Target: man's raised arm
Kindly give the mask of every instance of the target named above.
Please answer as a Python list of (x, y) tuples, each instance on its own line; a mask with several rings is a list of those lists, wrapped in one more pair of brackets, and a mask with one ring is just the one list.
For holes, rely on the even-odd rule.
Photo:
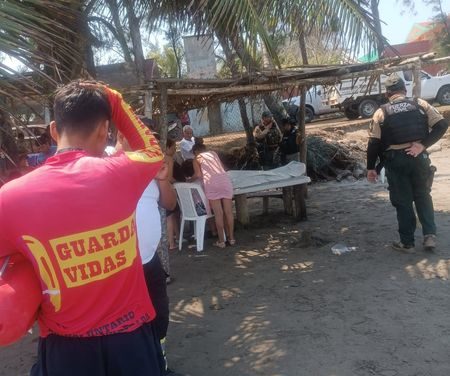
[(163, 154), (156, 139), (151, 132), (138, 118), (131, 109), (129, 105), (124, 101), (120, 93), (105, 86), (105, 91), (108, 97), (111, 106), (112, 120), (118, 129), (126, 138), (132, 150), (145, 154), (146, 158), (141, 162), (153, 163), (158, 162), (163, 160)]

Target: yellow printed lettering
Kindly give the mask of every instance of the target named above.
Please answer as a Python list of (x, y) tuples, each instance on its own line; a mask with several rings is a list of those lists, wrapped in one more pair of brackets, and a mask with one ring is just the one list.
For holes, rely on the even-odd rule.
[(81, 280), (87, 280), (89, 277), (87, 273), (86, 272), (86, 265), (84, 264), (80, 264), (78, 267), (81, 273)]
[(119, 244), (117, 240), (115, 238), (116, 234), (113, 232), (109, 232), (107, 233), (106, 233), (101, 236), (104, 242), (104, 248), (106, 249), (111, 248), (118, 245)]
[(103, 250), (103, 248), (97, 238), (98, 237), (93, 236), (89, 238), (88, 253), (91, 254)]
[(119, 252), (115, 255), (117, 262), (117, 267), (121, 267), (122, 266), (126, 263), (127, 259), (126, 260), (125, 250), (123, 250)]
[(135, 218), (133, 218), (131, 222), (131, 231), (130, 236), (134, 236), (134, 235), (136, 232), (136, 227)]
[(84, 256), (86, 253), (86, 251), (84, 247), (84, 239), (78, 239), (80, 240), (70, 242), (69, 244), (70, 244), (72, 248), (75, 255), (79, 257)]
[(105, 279), (123, 270), (132, 266), (137, 256), (137, 238), (135, 220), (135, 213), (121, 221), (105, 227), (66, 236), (51, 240), (50, 243), (57, 262), (62, 274), (63, 281), (68, 288), (72, 288), (84, 285)]
[(119, 239), (120, 243), (123, 243), (127, 241), (130, 237), (130, 230), (128, 226), (124, 226), (124, 227), (118, 229), (119, 236), (120, 240)]
[(105, 259), (105, 261), (103, 273), (108, 273), (116, 269), (117, 268), (112, 258), (113, 257), (107, 256)]
[(99, 261), (91, 261), (86, 264), (89, 269), (89, 277), (92, 278), (97, 276), (101, 274), (102, 273), (102, 269), (101, 265)]
[(76, 266), (72, 266), (74, 267), (66, 268), (62, 271), (65, 273), (72, 283), (78, 282), (77, 281), (77, 268)]
[(56, 252), (57, 252), (60, 259), (63, 260), (67, 260), (71, 258), (70, 251), (70, 249), (67, 243), (64, 243), (56, 245)]

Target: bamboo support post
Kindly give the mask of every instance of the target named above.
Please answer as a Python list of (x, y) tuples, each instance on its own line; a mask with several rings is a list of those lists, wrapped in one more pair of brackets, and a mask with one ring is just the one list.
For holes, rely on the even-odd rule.
[(160, 139), (160, 144), (163, 151), (165, 151), (166, 147), (167, 138), (168, 130), (167, 111), (168, 105), (168, 101), (167, 86), (165, 85), (161, 85), (161, 98), (160, 96), (161, 108), (160, 125), (159, 129)]
[[(307, 159), (307, 146), (306, 137), (305, 114), (306, 90), (306, 86), (301, 86), (300, 89), (301, 95), (300, 106), (298, 116), (299, 121), (300, 155), (300, 161), (306, 165)], [(296, 220), (302, 220), (306, 219), (306, 205), (305, 198), (307, 194), (307, 189), (305, 184), (301, 185), (294, 186), (294, 216)]]
[(146, 90), (144, 96), (144, 114), (146, 118), (152, 119), (153, 117), (153, 110), (152, 95), (152, 91), (150, 90)]
[(413, 71), (413, 89), (412, 94), (414, 98), (420, 98), (421, 94), (421, 65), (420, 61), (419, 61), (414, 64)]
[(284, 187), (282, 190), (284, 210), (285, 210), (285, 214), (293, 216), (293, 191), (292, 187)]
[(263, 197), (263, 215), (267, 215), (269, 211), (269, 197), (267, 196), (265, 197)]

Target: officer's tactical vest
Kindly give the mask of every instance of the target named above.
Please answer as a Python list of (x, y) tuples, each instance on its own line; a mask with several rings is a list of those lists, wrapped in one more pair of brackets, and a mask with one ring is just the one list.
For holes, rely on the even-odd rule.
[(402, 144), (415, 141), (421, 141), (429, 134), (428, 119), (425, 110), (414, 100), (405, 98), (400, 100), (399, 100), (382, 105), (381, 108), (384, 114), (384, 122), (380, 124), (381, 130), (381, 141), (385, 146)]

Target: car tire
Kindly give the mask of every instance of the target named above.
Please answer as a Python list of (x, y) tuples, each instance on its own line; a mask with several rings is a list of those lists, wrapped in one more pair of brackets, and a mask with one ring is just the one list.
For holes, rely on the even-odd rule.
[(358, 111), (362, 118), (372, 118), (375, 112), (379, 107), (379, 105), (375, 100), (369, 99), (365, 99), (359, 104)]
[(311, 108), (307, 107), (305, 107), (305, 123), (311, 123), (314, 118), (314, 112)]
[(437, 98), (436, 98), (438, 103), (442, 105), (450, 105), (450, 85), (446, 85), (441, 88), (438, 93)]
[(346, 107), (344, 110), (345, 117), (346, 116), (349, 120), (353, 120), (358, 119), (359, 115), (359, 113), (351, 108), (350, 107)]

